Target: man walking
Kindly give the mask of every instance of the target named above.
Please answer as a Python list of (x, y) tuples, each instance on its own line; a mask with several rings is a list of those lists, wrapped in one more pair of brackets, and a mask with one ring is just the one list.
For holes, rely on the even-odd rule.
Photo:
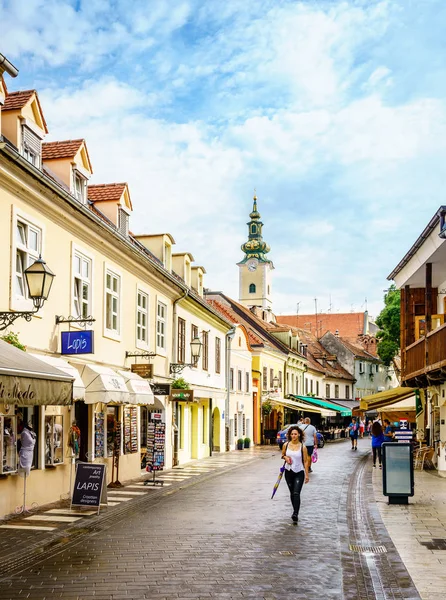
[(298, 425), (305, 435), (304, 444), (307, 450), (309, 465), (309, 472), (312, 472), (311, 463), (311, 456), (315, 447), (317, 447), (317, 431), (315, 427), (311, 425), (311, 421), (309, 417), (304, 419), (304, 423), (299, 423)]
[(359, 425), (357, 421), (356, 417), (352, 417), (352, 421), (349, 426), (349, 434), (351, 441), (352, 447), (351, 449), (356, 451), (357, 449), (357, 443), (359, 431)]

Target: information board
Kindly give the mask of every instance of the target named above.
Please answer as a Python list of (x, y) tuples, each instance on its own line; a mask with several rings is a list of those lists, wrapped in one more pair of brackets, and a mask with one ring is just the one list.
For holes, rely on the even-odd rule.
[(76, 472), (74, 486), (72, 496), (71, 506), (94, 506), (98, 507), (98, 514), (103, 493), (106, 469), (106, 465), (100, 464), (78, 462), (76, 466)]

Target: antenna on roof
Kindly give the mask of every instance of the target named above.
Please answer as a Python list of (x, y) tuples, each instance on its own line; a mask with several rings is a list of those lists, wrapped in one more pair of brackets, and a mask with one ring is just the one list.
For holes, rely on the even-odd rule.
[(328, 312), (331, 313), (332, 311), (332, 306), (331, 293), (329, 296), (329, 307)]
[(315, 306), (315, 312), (316, 330), (316, 339), (318, 336), (318, 319), (317, 298), (314, 298)]
[(296, 315), (298, 318), (299, 313), (299, 309), (301, 301), (300, 301), (296, 303)]

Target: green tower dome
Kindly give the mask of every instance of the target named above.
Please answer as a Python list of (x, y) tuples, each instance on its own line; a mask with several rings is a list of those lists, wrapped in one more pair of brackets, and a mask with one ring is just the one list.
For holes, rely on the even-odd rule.
[(245, 256), (241, 263), (245, 262), (252, 258), (256, 258), (259, 262), (270, 262), (266, 255), (270, 250), (269, 245), (263, 241), (262, 232), (263, 222), (261, 221), (261, 217), (257, 207), (257, 198), (254, 194), (253, 203), (253, 209), (249, 216), (251, 221), (247, 223), (248, 227), (248, 241), (242, 244), (241, 248), (245, 255)]

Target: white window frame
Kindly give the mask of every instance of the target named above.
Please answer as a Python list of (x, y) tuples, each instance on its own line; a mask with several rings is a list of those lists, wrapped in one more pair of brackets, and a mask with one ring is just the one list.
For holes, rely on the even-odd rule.
[[(150, 296), (147, 290), (139, 286), (138, 285), (136, 292), (136, 311), (135, 334), (135, 344), (137, 348), (145, 349), (149, 349), (149, 335), (150, 333), (149, 328), (150, 300)], [(139, 327), (145, 328), (139, 321), (143, 314), (146, 318), (145, 321), (146, 339), (144, 340), (139, 337)], [(139, 304), (139, 296), (146, 298), (146, 309), (144, 310)]]
[[(156, 310), (156, 327), (155, 331), (156, 341), (156, 348), (158, 353), (167, 354), (167, 310), (168, 306), (166, 300), (157, 297)], [(164, 310), (162, 315), (160, 311), (161, 306)], [(160, 343), (161, 339), (163, 342), (162, 346)]]
[[(87, 200), (86, 196), (87, 180), (77, 168), (73, 168), (73, 195), (77, 200), (83, 204), (86, 204)], [(81, 189), (78, 189), (78, 182), (80, 185)]]
[[(122, 274), (112, 266), (104, 263), (104, 336), (112, 339), (120, 341), (121, 337), (121, 320), (122, 298)], [(112, 299), (117, 299), (117, 310), (112, 312), (116, 315), (117, 325), (116, 329), (107, 327), (107, 298), (109, 294)], [(117, 291), (113, 290), (113, 288), (108, 288), (107, 283), (107, 276), (117, 279)]]
[[(71, 306), (71, 314), (76, 317), (83, 318), (92, 315), (93, 269), (93, 262), (92, 257), (79, 248), (73, 246), (72, 257), (72, 283)], [(88, 288), (88, 294), (86, 316), (81, 309), (86, 305), (82, 298), (82, 291), (85, 284)], [(80, 313), (76, 304), (76, 289), (77, 285), (80, 285), (81, 296), (77, 301), (80, 302)], [(83, 273), (82, 264), (87, 263), (89, 273), (87, 276)], [(77, 272), (76, 261), (79, 260), (81, 264), (81, 269)]]
[[(10, 308), (16, 310), (33, 310), (33, 305), (32, 300), (28, 298), (26, 284), (23, 274), (24, 270), (44, 253), (44, 246), (45, 230), (41, 223), (29, 215), (17, 210), (13, 206), (13, 210), (11, 223), (12, 227), (11, 234), (12, 243), (11, 262), (10, 297)], [(21, 274), (23, 278), (23, 284), (24, 296), (19, 291), (17, 285), (17, 255), (19, 251), (26, 256), (22, 267)], [(19, 223), (25, 226), (27, 232), (25, 244), (21, 244), (18, 239), (17, 231)], [(30, 248), (28, 244), (30, 230), (37, 234), (37, 250)], [(37, 316), (43, 316), (43, 310), (42, 308)]]

